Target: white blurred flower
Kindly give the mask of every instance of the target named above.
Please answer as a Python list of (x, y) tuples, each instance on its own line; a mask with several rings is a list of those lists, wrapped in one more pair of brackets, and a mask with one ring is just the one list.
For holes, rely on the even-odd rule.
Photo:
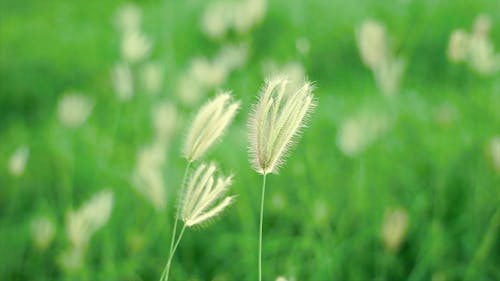
[(405, 239), (409, 224), (409, 219), (407, 211), (404, 209), (399, 207), (397, 208), (388, 208), (385, 213), (381, 230), (382, 239), (386, 249), (392, 252), (397, 252)]
[(154, 145), (152, 146), (141, 148), (138, 154), (136, 166), (134, 173), (134, 188), (149, 201), (154, 206), (156, 210), (160, 211), (164, 209), (166, 204), (166, 194), (162, 170), (165, 159), (165, 152), (162, 145)]
[(32, 220), (30, 225), (31, 235), (34, 243), (36, 247), (40, 250), (45, 250), (49, 246), (53, 239), (55, 234), (56, 229), (54, 223), (50, 219), (45, 216), (41, 216)]
[(196, 57), (191, 61), (190, 68), (191, 77), (205, 87), (209, 88), (214, 87), (220, 85), (225, 81), (228, 74), (227, 70), (223, 65), (216, 63), (211, 62), (207, 59), (203, 57)]
[(224, 83), (227, 79), (229, 75), (234, 69), (241, 68), (246, 62), (248, 54), (248, 47), (243, 43), (238, 45), (224, 45), (212, 60), (205, 57), (196, 57), (192, 59), (186, 72), (179, 78), (177, 86), (177, 94), (183, 103), (189, 105), (193, 105), (202, 99), (205, 93), (209, 90), (215, 89)]
[(404, 69), (405, 64), (402, 59), (394, 57), (388, 45), (388, 41), (385, 27), (379, 22), (372, 20), (367, 20), (356, 30), (356, 37), (361, 58), (364, 64), (371, 69), (378, 87), (384, 96), (391, 97), (395, 95), (399, 89), (399, 85)]
[(150, 52), (152, 47), (152, 43), (148, 37), (147, 37), (138, 30), (133, 31), (124, 33), (122, 38), (121, 47), (121, 53), (124, 60), (130, 63), (136, 63), (143, 60), (148, 56)]
[(473, 34), (477, 36), (483, 37), (487, 37), (489, 36), (489, 32), (491, 28), (491, 18), (489, 15), (485, 14), (481, 14), (476, 17), (473, 27)]
[(67, 235), (72, 247), (78, 249), (84, 249), (90, 239), (96, 231), (104, 226), (108, 222), (113, 206), (113, 194), (111, 190), (107, 189), (100, 191), (94, 195), (77, 210), (69, 212), (67, 217), (66, 228)]
[(202, 29), (208, 37), (215, 39), (220, 39), (224, 37), (227, 31), (230, 27), (232, 23), (231, 7), (232, 7), (231, 3), (224, 1), (217, 1), (215, 2), (211, 2), (204, 12), (202, 17), (201, 26)]
[(337, 144), (341, 151), (347, 156), (354, 157), (358, 155), (378, 138), (382, 134), (389, 128), (389, 118), (383, 113), (376, 111), (364, 110), (345, 120), (342, 124), (337, 134)]
[(265, 0), (244, 0), (246, 1), (235, 2), (234, 11), (233, 24), (234, 28), (239, 34), (243, 34), (249, 31), (254, 25), (262, 20), (265, 14), (266, 10), (266, 4)]
[(461, 29), (453, 31), (450, 37), (448, 49), (448, 56), (451, 61), (456, 63), (462, 61), (466, 62), (469, 66), (482, 75), (491, 75), (499, 71), (500, 71), (500, 53), (495, 53), (493, 43), (489, 37), (489, 33), (491, 26), (491, 20), (487, 15), (481, 14), (476, 18), (471, 35)]
[(19, 146), (14, 152), (11, 156), (8, 163), (9, 171), (9, 173), (13, 176), (19, 176), (23, 174), (25, 169), (26, 164), (29, 156), (29, 151), (30, 153), (29, 147), (25, 146)]
[(79, 93), (71, 92), (72, 93), (67, 93), (59, 100), (58, 107), (58, 116), (59, 120), (65, 127), (70, 128), (76, 128), (83, 124), (87, 119), (92, 109), (93, 105), (87, 97)]
[(405, 66), (404, 60), (399, 59), (387, 59), (379, 64), (374, 72), (376, 82), (383, 95), (387, 97), (392, 97), (396, 95), (399, 89), (400, 82)]
[(380, 23), (376, 21), (370, 19), (363, 22), (356, 32), (356, 37), (361, 58), (364, 64), (370, 68), (374, 69), (384, 61), (385, 61), (389, 53), (387, 45), (387, 39), (385, 27)]
[(467, 32), (461, 29), (459, 29), (452, 32), (449, 42), (448, 47), (448, 58), (453, 62), (459, 62), (464, 60), (467, 58), (469, 38)]
[(248, 54), (248, 49), (247, 45), (243, 44), (237, 45), (226, 45), (221, 48), (216, 57), (214, 61), (214, 64), (218, 65), (223, 68), (225, 68), (229, 72), (235, 69), (240, 68), (244, 66), (247, 60)]
[(158, 94), (162, 88), (164, 71), (162, 67), (159, 63), (153, 62), (148, 62), (142, 67), (141, 71), (141, 75), (142, 83), (145, 89), (149, 94), (154, 95)]
[(495, 54), (492, 42), (486, 37), (479, 35), (473, 34), (469, 40), (469, 62), (472, 67), (480, 74), (487, 75), (495, 73), (499, 68), (499, 62), (498, 58)]
[(128, 64), (124, 62), (117, 62), (114, 66), (111, 72), (111, 76), (113, 84), (114, 89), (118, 97), (122, 101), (128, 101), (132, 98), (133, 94), (133, 81), (132, 74), (130, 68)]
[(173, 103), (169, 102), (164, 102), (156, 106), (153, 112), (153, 120), (155, 135), (155, 139), (159, 142), (166, 145), (169, 141), (177, 127), (178, 119), (178, 114), (177, 109)]
[(219, 40), (225, 37), (225, 36), (231, 28), (239, 34), (243, 34), (249, 31), (254, 25), (262, 20), (266, 11), (266, 0), (244, 0), (240, 1), (222, 0), (211, 2), (204, 12), (201, 22), (202, 31), (210, 38)]
[(138, 30), (141, 24), (142, 15), (142, 11), (139, 7), (132, 3), (127, 3), (120, 5), (117, 10), (115, 16), (114, 21), (119, 30), (124, 33)]

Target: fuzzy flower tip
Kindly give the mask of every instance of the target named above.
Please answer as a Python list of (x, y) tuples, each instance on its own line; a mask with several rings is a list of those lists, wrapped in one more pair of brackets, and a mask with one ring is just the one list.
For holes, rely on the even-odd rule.
[(183, 195), (180, 208), (181, 212), (181, 217), (186, 226), (190, 227), (201, 224), (217, 216), (228, 206), (234, 201), (234, 196), (228, 196), (223, 199), (220, 199), (228, 189), (232, 182), (232, 176), (225, 177), (223, 176), (216, 177), (215, 174), (217, 167), (213, 162), (208, 165), (202, 163), (195, 171), (190, 178), (187, 186)]
[(240, 101), (232, 101), (232, 95), (228, 92), (224, 92), (219, 94), (212, 100), (203, 105), (196, 115), (188, 132), (183, 151), (184, 156), (190, 162), (200, 159), (206, 152), (223, 134), (232, 121), (240, 106)]
[(250, 135), (250, 147), (251, 161), (254, 168), (260, 174), (277, 173), (279, 167), (284, 161), (284, 157), (295, 141), (299, 136), (302, 128), (306, 126), (306, 120), (314, 108), (316, 103), (312, 94), (313, 87), (311, 82), (306, 81), (302, 85), (294, 83), (296, 87), (287, 87), (289, 81), (283, 76), (280, 76), (267, 80), (263, 89), (261, 92), (259, 100), (252, 110), (249, 123)]

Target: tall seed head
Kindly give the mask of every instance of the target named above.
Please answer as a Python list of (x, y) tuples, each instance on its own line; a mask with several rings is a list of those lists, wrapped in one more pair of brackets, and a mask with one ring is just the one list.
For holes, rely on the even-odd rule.
[(304, 82), (303, 85), (296, 88), (287, 88), (287, 79), (283, 76), (279, 76), (266, 81), (265, 85), (260, 95), (258, 103), (253, 107), (249, 122), (250, 136), (250, 151), (253, 167), (260, 174), (276, 173), (280, 165), (283, 163), (285, 155), (299, 135), (301, 128), (305, 127), (306, 120), (309, 115), (315, 106), (315, 102), (312, 93), (313, 88), (310, 82)]
[(232, 97), (227, 91), (219, 94), (212, 100), (201, 107), (192, 123), (185, 142), (183, 153), (189, 162), (195, 161), (202, 157), (211, 146), (222, 136), (226, 129), (232, 121), (240, 106), (240, 101), (232, 101)]
[(223, 176), (216, 177), (215, 174), (217, 167), (213, 162), (208, 165), (202, 163), (191, 176), (183, 194), (180, 209), (181, 219), (184, 221), (185, 225), (189, 227), (200, 224), (217, 216), (229, 205), (234, 201), (234, 196), (228, 196), (223, 199), (222, 198), (232, 182), (232, 176), (225, 177)]

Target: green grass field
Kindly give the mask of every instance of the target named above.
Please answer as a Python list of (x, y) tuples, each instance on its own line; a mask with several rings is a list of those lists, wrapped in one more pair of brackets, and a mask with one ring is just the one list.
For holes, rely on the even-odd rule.
[[(289, 280), (427, 280), (438, 281), (465, 280), (500, 280), (500, 169), (498, 165), (500, 134), (500, 71), (484, 76), (465, 63), (451, 63), (446, 55), (451, 32), (461, 27), (470, 33), (476, 17), (483, 12), (491, 17), (490, 37), (500, 63), (500, 4), (499, 0), (303, 1), (268, 1), (263, 19), (241, 35), (232, 29), (223, 39), (211, 39), (202, 31), (202, 15), (211, 2), (198, 0), (178, 1), (171, 0), (135, 2), (142, 11), (141, 31), (152, 40), (151, 52), (143, 61), (133, 64), (134, 94), (130, 101), (121, 101), (115, 92), (110, 72), (120, 57), (121, 36), (114, 21), (120, 1), (2, 0), (0, 4), (0, 280), (158, 280), (168, 256), (176, 202), (186, 163), (180, 152), (188, 127), (198, 108), (219, 89), (230, 90), (243, 106), (221, 142), (211, 150), (202, 162), (216, 161), (224, 174), (234, 173), (234, 182), (229, 192), (238, 196), (236, 202), (211, 224), (187, 231), (174, 257), (170, 280), (257, 280), (257, 258), (261, 176), (251, 168), (248, 157), (247, 121), (251, 105), (255, 102), (270, 66), (300, 65), (314, 85), (318, 105), (302, 135), (278, 175), (268, 175), (264, 221), (263, 280), (275, 280), (279, 275)], [(390, 98), (384, 97), (360, 57), (354, 32), (364, 20), (372, 18), (385, 25), (392, 51), (406, 62), (398, 93)], [(151, 115), (163, 101), (176, 106), (175, 130), (163, 147), (161, 171), (167, 204), (160, 210), (138, 192), (134, 178), (139, 150), (153, 142), (156, 134)], [(68, 211), (77, 209), (95, 193), (106, 188), (112, 190), (115, 199), (109, 221), (89, 239), (79, 267), (71, 270), (61, 264), (61, 255), (70, 245), (66, 229)], [(199, 99), (187, 104), (179, 94), (178, 86), (194, 57), (214, 58), (226, 44), (246, 44), (247, 61), (216, 86), (207, 87)], [(360, 115), (383, 124), (373, 137), (362, 129), (360, 139), (368, 143), (355, 155), (346, 154), (339, 145), (339, 136), (347, 119)], [(87, 120), (76, 128), (65, 128), (58, 116), (58, 102), (68, 91), (78, 91), (94, 105)], [(407, 224), (395, 250), (385, 246), (382, 229), (387, 210), (397, 208), (407, 213)], [(149, 61), (157, 62), (163, 68), (161, 89), (157, 95), (148, 94), (140, 82), (141, 68)], [(55, 226), (54, 237), (45, 248), (36, 246), (32, 236), (32, 220), (45, 215)], [(25, 166), (18, 174), (12, 172), (11, 156), (22, 145), (30, 149)], [(491, 147), (496, 136), (496, 156)]]

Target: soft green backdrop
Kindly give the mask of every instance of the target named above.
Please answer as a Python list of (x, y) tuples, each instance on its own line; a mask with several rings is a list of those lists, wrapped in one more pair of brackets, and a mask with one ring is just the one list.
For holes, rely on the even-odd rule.
[[(492, 18), (491, 39), (500, 51), (500, 2), (495, 0), (423, 1), (287, 1), (270, 1), (264, 21), (243, 37), (227, 39), (249, 42), (249, 60), (243, 69), (234, 72), (223, 86), (242, 101), (242, 110), (223, 141), (206, 159), (216, 159), (224, 171), (236, 174), (231, 193), (238, 194), (237, 203), (212, 225), (186, 233), (174, 260), (171, 280), (256, 280), (258, 215), (261, 178), (250, 168), (247, 156), (246, 121), (249, 109), (263, 82), (261, 67), (264, 60), (272, 59), (281, 64), (291, 61), (301, 61), (309, 78), (315, 82), (319, 105), (301, 139), (278, 176), (269, 176), (264, 231), (264, 280), (273, 280), (280, 275), (297, 280), (500, 280), (500, 175), (495, 172), (488, 154), (488, 141), (500, 132), (500, 76), (480, 76), (466, 66), (448, 63), (446, 49), (451, 31), (461, 27), (469, 31), (477, 14), (487, 12)], [(119, 57), (119, 36), (111, 21), (120, 1), (2, 0), (0, 4), (0, 280), (158, 280), (168, 253), (175, 197), (185, 165), (179, 151), (189, 120), (197, 108), (178, 105), (182, 117), (164, 169), (168, 199), (167, 212), (159, 213), (132, 188), (131, 176), (138, 148), (152, 139), (151, 106), (159, 100), (168, 99), (176, 103), (175, 88), (177, 79), (194, 55), (214, 56), (221, 44), (208, 39), (200, 30), (200, 17), (207, 4), (203, 1), (142, 1), (137, 3), (143, 10), (143, 31), (155, 40), (151, 56), (165, 66), (164, 87), (159, 97), (152, 98), (138, 92), (130, 103), (119, 103), (112, 89), (109, 70)], [(386, 24), (395, 50), (405, 58), (407, 65), (399, 95), (389, 101), (380, 96), (369, 70), (360, 62), (354, 35), (354, 28), (366, 18), (374, 18)], [(64, 227), (66, 210), (79, 206), (95, 192), (108, 186), (115, 192), (115, 204), (109, 223), (91, 239), (83, 271), (71, 274), (60, 269), (55, 257), (68, 245)], [(345, 156), (336, 145), (336, 135), (343, 119), (364, 106), (373, 106), (389, 112), (395, 118), (391, 129), (356, 158)], [(57, 120), (57, 101), (64, 92), (72, 89), (80, 91), (94, 100), (94, 109), (86, 124), (75, 130), (64, 129)], [(395, 253), (386, 252), (381, 241), (380, 232), (384, 211), (393, 205), (405, 208), (409, 215), (409, 229), (401, 249)], [(30, 220), (38, 214), (49, 215), (57, 225), (56, 237), (48, 250), (41, 252), (34, 248), (30, 236)], [(7, 162), (13, 151), (23, 143), (31, 148), (25, 173), (17, 179), (8, 174)], [(436, 112), (445, 103), (456, 109), (456, 117), (447, 128), (436, 123)], [(303, 56), (296, 51), (295, 41), (299, 36), (310, 40), (310, 52)], [(137, 248), (129, 247), (133, 239), (140, 240)]]

